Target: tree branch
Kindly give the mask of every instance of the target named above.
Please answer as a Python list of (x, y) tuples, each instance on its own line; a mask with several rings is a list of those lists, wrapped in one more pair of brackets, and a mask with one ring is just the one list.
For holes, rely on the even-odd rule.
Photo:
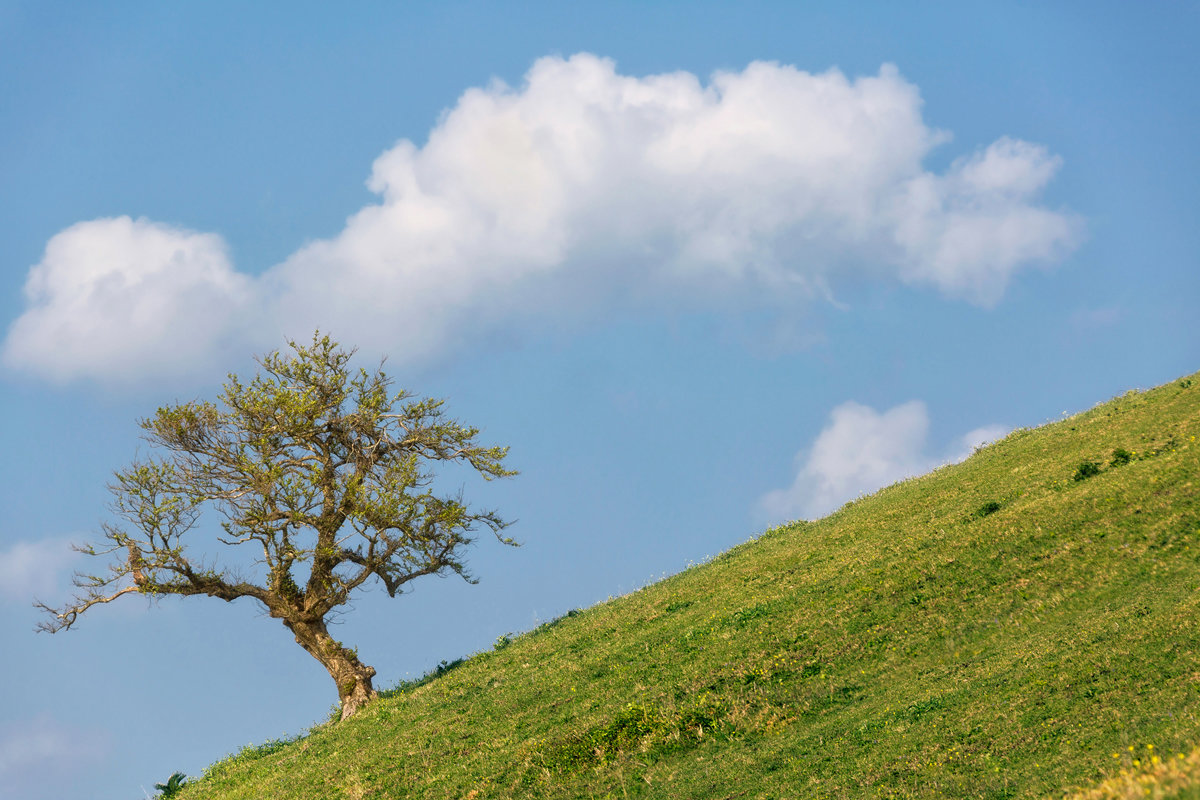
[(128, 586), (108, 596), (93, 596), (78, 604), (59, 611), (43, 603), (35, 601), (34, 606), (50, 614), (54, 617), (53, 621), (40, 621), (37, 625), (37, 631), (42, 632), (55, 633), (61, 630), (68, 630), (77, 620), (79, 615), (96, 605), (109, 603), (126, 594), (140, 591), (136, 586)]

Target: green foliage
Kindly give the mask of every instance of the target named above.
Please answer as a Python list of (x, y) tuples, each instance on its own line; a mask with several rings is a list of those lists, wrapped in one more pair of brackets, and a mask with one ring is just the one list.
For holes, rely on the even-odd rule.
[[(1086, 790), (1128, 774), (1139, 790), (1164, 784), (1155, 769), (1200, 745), (1200, 547), (1200, 393), (1173, 384), (1116, 399), (1061, 423), (1015, 433), (967, 461), (891, 487), (819, 521), (785, 526), (654, 585), (542, 626), (419, 682), (404, 683), (346, 725), (321, 728), (267, 756), (223, 766), (180, 795), (189, 800), (288, 800), (313, 797), (598, 798), (928, 798), (1118, 796)], [(1074, 482), (1063, 467), (1110, 452), (1116, 441), (1138, 456), (1096, 480)], [(1200, 788), (1200, 759), (1188, 767), (1164, 797), (1184, 797)], [(976, 515), (987, 502), (1002, 502), (1002, 513)]]
[(625, 755), (637, 754), (648, 756), (684, 751), (692, 748), (706, 736), (712, 737), (724, 733), (729, 727), (723, 720), (723, 708), (695, 703), (684, 709), (667, 712), (653, 705), (630, 703), (606, 722), (594, 726), (583, 732), (566, 736), (534, 747), (528, 759), (532, 769), (525, 774), (523, 782), (529, 784), (537, 776), (546, 772), (561, 773), (609, 763)]
[[(503, 543), (514, 544), (499, 532), (509, 524), (490, 511), (471, 513), (458, 495), (439, 496), (429, 489), (439, 463), (465, 463), (487, 480), (517, 474), (503, 465), (508, 449), (477, 444), (478, 430), (444, 418), (441, 400), (415, 399), (408, 391), (392, 391), (393, 381), (385, 372), (349, 369), (354, 352), (317, 333), (308, 347), (291, 341), (292, 356), (274, 352), (258, 360), (262, 371), (247, 382), (231, 374), (218, 403), (197, 401), (159, 408), (154, 416), (141, 422), (146, 439), (164, 454), (115, 473), (114, 510), (131, 527), (105, 526), (109, 549), (126, 557), (111, 577), (89, 588), (99, 588), (131, 576), (141, 592), (151, 594), (205, 594), (229, 600), (248, 595), (261, 601), (283, 620), (291, 608), (319, 609), (324, 613), (343, 603), (366, 579), (379, 579), (393, 597), (407, 581), (424, 574), (455, 572), (470, 580), (459, 555), (476, 527), (490, 528)], [(262, 586), (246, 583), (221, 570), (197, 571), (185, 556), (185, 538), (206, 506), (220, 513), (225, 544), (252, 544), (261, 549), (268, 574)], [(294, 569), (305, 563), (312, 565), (305, 587), (296, 584)], [(74, 609), (81, 612), (100, 596), (87, 596)]]
[(998, 501), (988, 501), (982, 505), (976, 510), (975, 515), (981, 518), (986, 517), (1000, 510), (1002, 506)]
[(1133, 457), (1133, 454), (1123, 448), (1118, 447), (1113, 450), (1113, 455), (1110, 464), (1112, 467), (1122, 466), (1130, 463)]
[(186, 775), (181, 772), (176, 772), (171, 775), (166, 783), (155, 784), (155, 789), (159, 792), (159, 796), (165, 800), (175, 797), (182, 789), (186, 783)]
[(656, 710), (637, 704), (630, 704), (606, 723), (592, 728), (583, 733), (566, 737), (535, 750), (534, 759), (537, 766), (554, 771), (570, 770), (611, 760), (618, 752), (638, 749), (643, 740), (665, 727)]
[(441, 660), (432, 672), (432, 678), (440, 677), (461, 666), (466, 661), (460, 657), (452, 660)]
[[(346, 717), (375, 695), (370, 681), (376, 670), (359, 662), (357, 652), (328, 637), (325, 618), (368, 582), (378, 582), (395, 598), (409, 581), (425, 576), (454, 573), (473, 583), (462, 558), (477, 529), (490, 529), (503, 544), (516, 544), (501, 533), (510, 524), (492, 511), (470, 511), (459, 493), (441, 496), (431, 488), (437, 469), (449, 464), (466, 465), (487, 481), (517, 474), (503, 464), (508, 448), (479, 444), (479, 430), (444, 417), (443, 400), (417, 399), (408, 391), (394, 389), (392, 378), (381, 370), (351, 369), (353, 353), (317, 331), (309, 345), (289, 341), (291, 353), (274, 352), (259, 359), (260, 371), (248, 381), (231, 374), (217, 402), (197, 401), (163, 407), (140, 425), (157, 455), (115, 473), (113, 510), (123, 523), (104, 525), (105, 545), (85, 548), (93, 556), (116, 554), (106, 573), (76, 582), (84, 592), (62, 611), (41, 606), (53, 616), (39, 627), (52, 632), (71, 627), (83, 611), (126, 594), (204, 596), (226, 600), (253, 598), (293, 633), (298, 643), (327, 669), (335, 680)], [(218, 545), (252, 545), (264, 572), (252, 579), (200, 562), (216, 562), (208, 553), (194, 554), (196, 522), (205, 508), (222, 519)]]
[(1078, 482), (1100, 474), (1101, 470), (1100, 466), (1096, 461), (1086, 460), (1080, 463), (1073, 476), (1073, 480)]

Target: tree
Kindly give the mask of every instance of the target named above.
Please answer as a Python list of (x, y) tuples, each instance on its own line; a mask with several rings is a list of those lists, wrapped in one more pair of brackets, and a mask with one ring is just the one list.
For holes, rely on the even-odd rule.
[[(508, 524), (492, 511), (471, 512), (459, 495), (441, 496), (433, 491), (434, 464), (467, 464), (487, 480), (517, 474), (502, 465), (508, 448), (477, 445), (478, 430), (443, 417), (443, 400), (417, 399), (404, 390), (392, 394), (393, 380), (382, 371), (350, 370), (353, 353), (317, 332), (310, 347), (288, 341), (294, 354), (275, 352), (257, 360), (262, 370), (249, 384), (230, 374), (218, 405), (200, 400), (161, 408), (140, 423), (146, 440), (163, 453), (114, 473), (112, 511), (128, 525), (103, 524), (103, 544), (76, 548), (92, 557), (116, 554), (105, 575), (76, 574), (75, 585), (81, 590), (63, 610), (36, 604), (53, 616), (38, 626), (49, 633), (71, 628), (84, 611), (126, 595), (203, 595), (228, 601), (252, 597), (293, 633), (298, 644), (325, 667), (337, 686), (343, 720), (375, 697), (373, 668), (328, 633), (327, 620), (359, 588), (376, 578), (394, 598), (408, 582), (425, 575), (455, 573), (472, 583), (461, 556), (479, 526), (490, 529), (503, 544), (516, 544), (500, 533)], [(251, 545), (256, 556), (257, 580), (189, 558), (185, 544), (201, 532), (193, 531), (204, 507), (214, 507), (223, 518), (216, 538), (222, 545)]]

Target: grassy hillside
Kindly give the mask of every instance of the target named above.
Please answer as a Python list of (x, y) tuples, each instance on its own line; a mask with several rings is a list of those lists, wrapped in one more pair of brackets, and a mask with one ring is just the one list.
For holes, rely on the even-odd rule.
[(316, 730), (296, 741), (251, 748), (217, 764), (178, 796), (213, 799), (578, 797), (733, 798), (856, 797), (1126, 797), (1158, 790), (1163, 797), (1196, 797), (1200, 725), (1200, 382), (1200, 373), (1144, 393), (1130, 393), (1056, 424), (1017, 431), (962, 463), (889, 487), (818, 522), (782, 526), (713, 560), (630, 595), (564, 617), (397, 691), (346, 723)]

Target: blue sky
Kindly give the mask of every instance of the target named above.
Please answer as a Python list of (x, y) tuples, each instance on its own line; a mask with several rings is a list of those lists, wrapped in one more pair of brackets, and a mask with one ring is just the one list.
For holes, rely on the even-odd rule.
[(70, 571), (87, 566), (65, 543), (90, 539), (106, 517), (106, 480), (139, 452), (136, 421), (163, 403), (215, 395), (226, 372), (250, 372), (253, 357), (319, 326), (372, 361), (384, 354), (400, 386), (447, 400), (448, 411), (510, 448), (518, 479), (464, 486), (468, 498), (516, 519), (517, 550), (482, 539), (469, 558), (480, 585), (429, 578), (395, 601), (378, 589), (361, 596), (338, 630), (389, 685), (566, 612), (634, 589), (722, 551), (785, 519), (819, 516), (865, 491), (966, 455), (978, 443), (1200, 367), (1197, 53), (1200, 5), (1088, 3), (863, 3), (360, 4), (335, 11), (323, 4), (113, 3), (104, 5), (0, 2), (0, 290), (3, 525), (0, 529), (0, 612), (9, 656), (0, 665), (0, 788), (22, 798), (134, 798), (178, 769), (192, 774), (241, 745), (297, 732), (323, 719), (336, 698), (329, 678), (282, 627), (245, 602), (127, 600), (94, 610), (70, 633), (35, 636), (32, 599), (67, 599)]

